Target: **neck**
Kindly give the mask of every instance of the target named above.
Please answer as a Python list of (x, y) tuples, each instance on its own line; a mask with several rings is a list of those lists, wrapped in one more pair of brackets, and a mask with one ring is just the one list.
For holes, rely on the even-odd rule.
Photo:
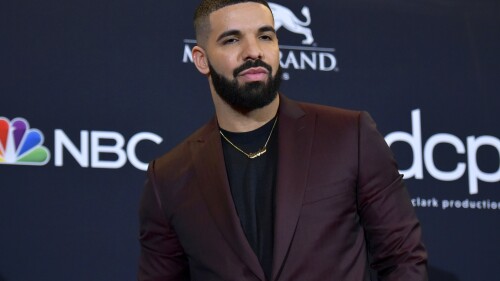
[(234, 109), (224, 101), (215, 93), (212, 94), (215, 107), (216, 114), (219, 125), (222, 129), (232, 132), (246, 132), (254, 130), (264, 125), (277, 115), (279, 104), (279, 95), (269, 104), (267, 106), (247, 112), (241, 112)]

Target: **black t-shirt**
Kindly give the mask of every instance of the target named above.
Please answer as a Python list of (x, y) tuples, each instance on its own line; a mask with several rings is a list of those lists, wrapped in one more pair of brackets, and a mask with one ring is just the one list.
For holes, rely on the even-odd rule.
[(242, 226), (248, 241), (258, 258), (267, 277), (270, 278), (272, 266), (274, 226), (274, 198), (277, 166), (278, 148), (277, 139), (278, 132), (277, 123), (272, 131), (275, 119), (272, 120), (256, 130), (243, 133), (237, 133), (221, 130), (228, 139), (246, 153), (256, 152), (263, 147), (272, 130), (271, 136), (267, 146), (267, 152), (256, 158), (251, 159), (236, 149), (221, 136), (226, 169), (233, 199)]

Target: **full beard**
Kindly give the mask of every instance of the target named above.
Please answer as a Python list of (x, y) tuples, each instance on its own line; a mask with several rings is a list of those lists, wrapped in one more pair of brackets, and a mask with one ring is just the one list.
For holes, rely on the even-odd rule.
[[(233, 79), (227, 79), (216, 71), (210, 63), (208, 64), (213, 85), (216, 92), (224, 101), (236, 110), (242, 112), (247, 112), (264, 107), (272, 102), (276, 98), (281, 82), (282, 69), (279, 65), (276, 75), (272, 76), (272, 67), (260, 60), (256, 60), (254, 61), (248, 61), (233, 71)], [(253, 67), (265, 67), (269, 72), (267, 82), (257, 81), (241, 84), (240, 84), (236, 78), (240, 72)]]

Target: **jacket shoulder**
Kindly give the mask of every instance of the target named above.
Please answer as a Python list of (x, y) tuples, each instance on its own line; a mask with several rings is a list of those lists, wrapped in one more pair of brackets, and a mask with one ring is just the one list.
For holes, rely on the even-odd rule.
[(297, 102), (299, 106), (303, 109), (305, 113), (314, 114), (325, 117), (329, 117), (340, 118), (344, 120), (347, 119), (357, 119), (362, 112), (362, 111), (348, 109), (332, 106), (303, 102)]
[(371, 120), (368, 113), (363, 111), (347, 109), (338, 107), (302, 102), (298, 102), (299, 107), (307, 114), (315, 116), (316, 124), (316, 128), (319, 129), (323, 128), (332, 132), (341, 133), (341, 132), (354, 131), (358, 131), (361, 122), (365, 121), (366, 117)]
[(189, 169), (192, 163), (191, 158), (190, 144), (194, 142), (199, 142), (206, 138), (207, 136), (215, 131), (216, 123), (215, 119), (213, 119), (205, 124), (183, 140), (169, 151), (160, 156), (151, 162), (150, 165), (149, 170), (155, 174), (155, 178), (160, 180), (174, 177)]

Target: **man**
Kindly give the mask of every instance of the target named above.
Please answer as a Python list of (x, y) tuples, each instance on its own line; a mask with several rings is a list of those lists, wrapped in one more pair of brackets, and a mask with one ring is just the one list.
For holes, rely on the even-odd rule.
[(421, 242), (420, 227), (389, 149), (368, 114), (329, 107), (295, 102), (277, 93), (280, 82), (279, 50), (272, 13), (265, 1), (203, 0), (195, 14), (196, 46), (192, 51), (193, 61), (198, 70), (207, 77), (216, 112), (216, 117), (168, 153), (150, 164), (140, 210), (140, 241), (142, 247), (139, 270), (139, 280), (241, 280), (358, 281), (369, 280), (373, 270), (380, 280), (427, 280), (425, 250)]

